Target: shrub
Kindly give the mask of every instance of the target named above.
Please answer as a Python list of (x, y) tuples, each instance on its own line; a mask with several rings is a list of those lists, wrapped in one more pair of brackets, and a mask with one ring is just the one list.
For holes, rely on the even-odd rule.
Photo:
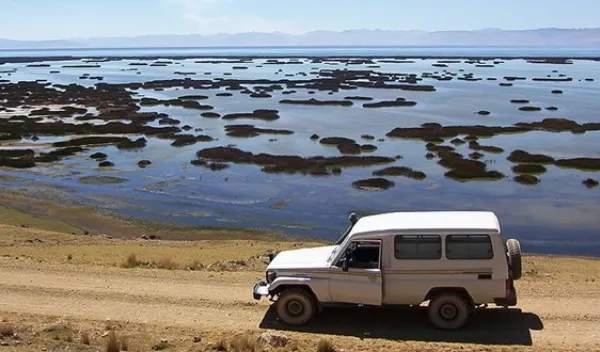
[(243, 335), (239, 336), (233, 337), (230, 343), (230, 347), (233, 352), (252, 352), (261, 351), (258, 340), (253, 339), (247, 335)]
[(204, 269), (204, 265), (198, 260), (194, 260), (193, 262), (188, 265), (188, 269), (194, 271), (200, 270)]
[(317, 351), (320, 352), (336, 352), (335, 348), (330, 340), (321, 339), (318, 343), (317, 346)]
[(227, 344), (225, 340), (226, 339), (221, 338), (216, 344), (215, 346), (215, 350), (223, 352), (228, 350), (227, 348)]
[(137, 267), (141, 265), (141, 261), (138, 260), (135, 254), (134, 255), (133, 253), (129, 255), (126, 260), (122, 265), (123, 268), (133, 268)]
[(14, 333), (14, 329), (12, 325), (7, 323), (0, 323), (0, 336), (12, 336)]
[(121, 351), (127, 351), (129, 350), (129, 346), (127, 341), (126, 338), (121, 338)]
[(81, 334), (81, 343), (85, 345), (90, 345), (90, 340), (89, 333), (86, 331)]
[(115, 333), (114, 330), (111, 330), (108, 336), (108, 338), (106, 346), (106, 352), (120, 352), (120, 349), (119, 342)]
[(179, 265), (175, 262), (169, 258), (166, 258), (159, 260), (155, 265), (156, 268), (163, 269), (174, 270), (179, 268)]

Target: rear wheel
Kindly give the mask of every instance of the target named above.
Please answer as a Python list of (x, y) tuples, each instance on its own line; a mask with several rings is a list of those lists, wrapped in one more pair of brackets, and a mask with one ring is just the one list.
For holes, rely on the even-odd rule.
[(277, 314), (284, 323), (291, 325), (302, 325), (307, 323), (316, 313), (316, 304), (311, 294), (307, 290), (300, 288), (288, 288), (283, 291), (278, 298), (276, 304), (276, 308)]
[(506, 243), (508, 258), (511, 274), (513, 280), (517, 280), (521, 278), (522, 274), (522, 266), (521, 251), (520, 242), (515, 239), (508, 239)]
[(428, 313), (431, 323), (437, 328), (445, 330), (455, 330), (464, 326), (468, 321), (472, 307), (464, 297), (457, 293), (450, 292), (446, 293), (442, 293), (434, 297), (429, 304)]

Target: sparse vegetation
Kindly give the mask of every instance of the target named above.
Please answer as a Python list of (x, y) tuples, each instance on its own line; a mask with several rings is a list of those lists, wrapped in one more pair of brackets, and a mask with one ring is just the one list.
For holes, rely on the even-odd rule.
[(0, 323), (0, 336), (11, 336), (14, 334), (14, 330), (13, 326), (9, 323)]
[(121, 340), (121, 351), (129, 351), (129, 345), (127, 339), (124, 337), (122, 337)]
[(322, 339), (318, 341), (317, 348), (317, 352), (336, 352), (336, 350), (333, 344), (330, 340)]
[(220, 352), (227, 351), (227, 341), (223, 338), (221, 338), (215, 345), (214, 347), (216, 351), (222, 351)]
[(85, 345), (90, 345), (90, 337), (88, 332), (87, 331), (83, 331), (81, 335), (81, 343)]
[(255, 352), (262, 351), (259, 341), (250, 337), (249, 335), (245, 334), (244, 335), (233, 337), (230, 343), (230, 347), (232, 352)]
[(114, 330), (111, 330), (108, 335), (108, 337), (106, 343), (106, 352), (120, 352), (120, 348), (118, 339)]
[(169, 344), (167, 340), (161, 340), (161, 341), (154, 345), (152, 348), (155, 351), (161, 351), (167, 349), (169, 346)]
[(126, 260), (121, 266), (124, 268), (135, 268), (141, 266), (142, 262), (138, 260), (136, 255), (132, 253), (132, 254), (129, 255)]
[(198, 260), (196, 259), (193, 261), (187, 266), (188, 270), (195, 271), (202, 270), (204, 269), (204, 265)]
[(169, 258), (164, 258), (155, 263), (154, 264), (153, 266), (159, 269), (175, 270), (179, 268), (179, 265), (171, 259)]

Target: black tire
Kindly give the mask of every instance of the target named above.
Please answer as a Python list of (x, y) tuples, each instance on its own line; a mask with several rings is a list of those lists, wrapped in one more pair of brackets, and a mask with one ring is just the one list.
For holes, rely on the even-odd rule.
[(279, 296), (276, 303), (276, 312), (280, 319), (285, 323), (289, 325), (302, 325), (307, 323), (316, 314), (316, 304), (311, 294), (307, 290), (300, 288), (287, 288)]
[(513, 280), (517, 280), (521, 278), (522, 274), (522, 263), (520, 242), (515, 239), (508, 239), (506, 243), (508, 257), (510, 270), (511, 272), (511, 276)]
[(428, 315), (431, 322), (436, 328), (444, 330), (456, 330), (464, 326), (468, 321), (471, 315), (472, 308), (467, 299), (462, 294), (451, 292), (438, 294), (430, 301), (428, 309)]

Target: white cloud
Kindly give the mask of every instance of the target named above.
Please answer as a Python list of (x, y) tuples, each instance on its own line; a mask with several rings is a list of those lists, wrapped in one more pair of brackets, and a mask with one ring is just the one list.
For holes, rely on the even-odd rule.
[(235, 0), (164, 0), (169, 4), (180, 8), (182, 18), (192, 23), (195, 28), (197, 33), (206, 34), (254, 32), (275, 32), (302, 33), (304, 30), (286, 21), (272, 20), (256, 15), (235, 12)]

